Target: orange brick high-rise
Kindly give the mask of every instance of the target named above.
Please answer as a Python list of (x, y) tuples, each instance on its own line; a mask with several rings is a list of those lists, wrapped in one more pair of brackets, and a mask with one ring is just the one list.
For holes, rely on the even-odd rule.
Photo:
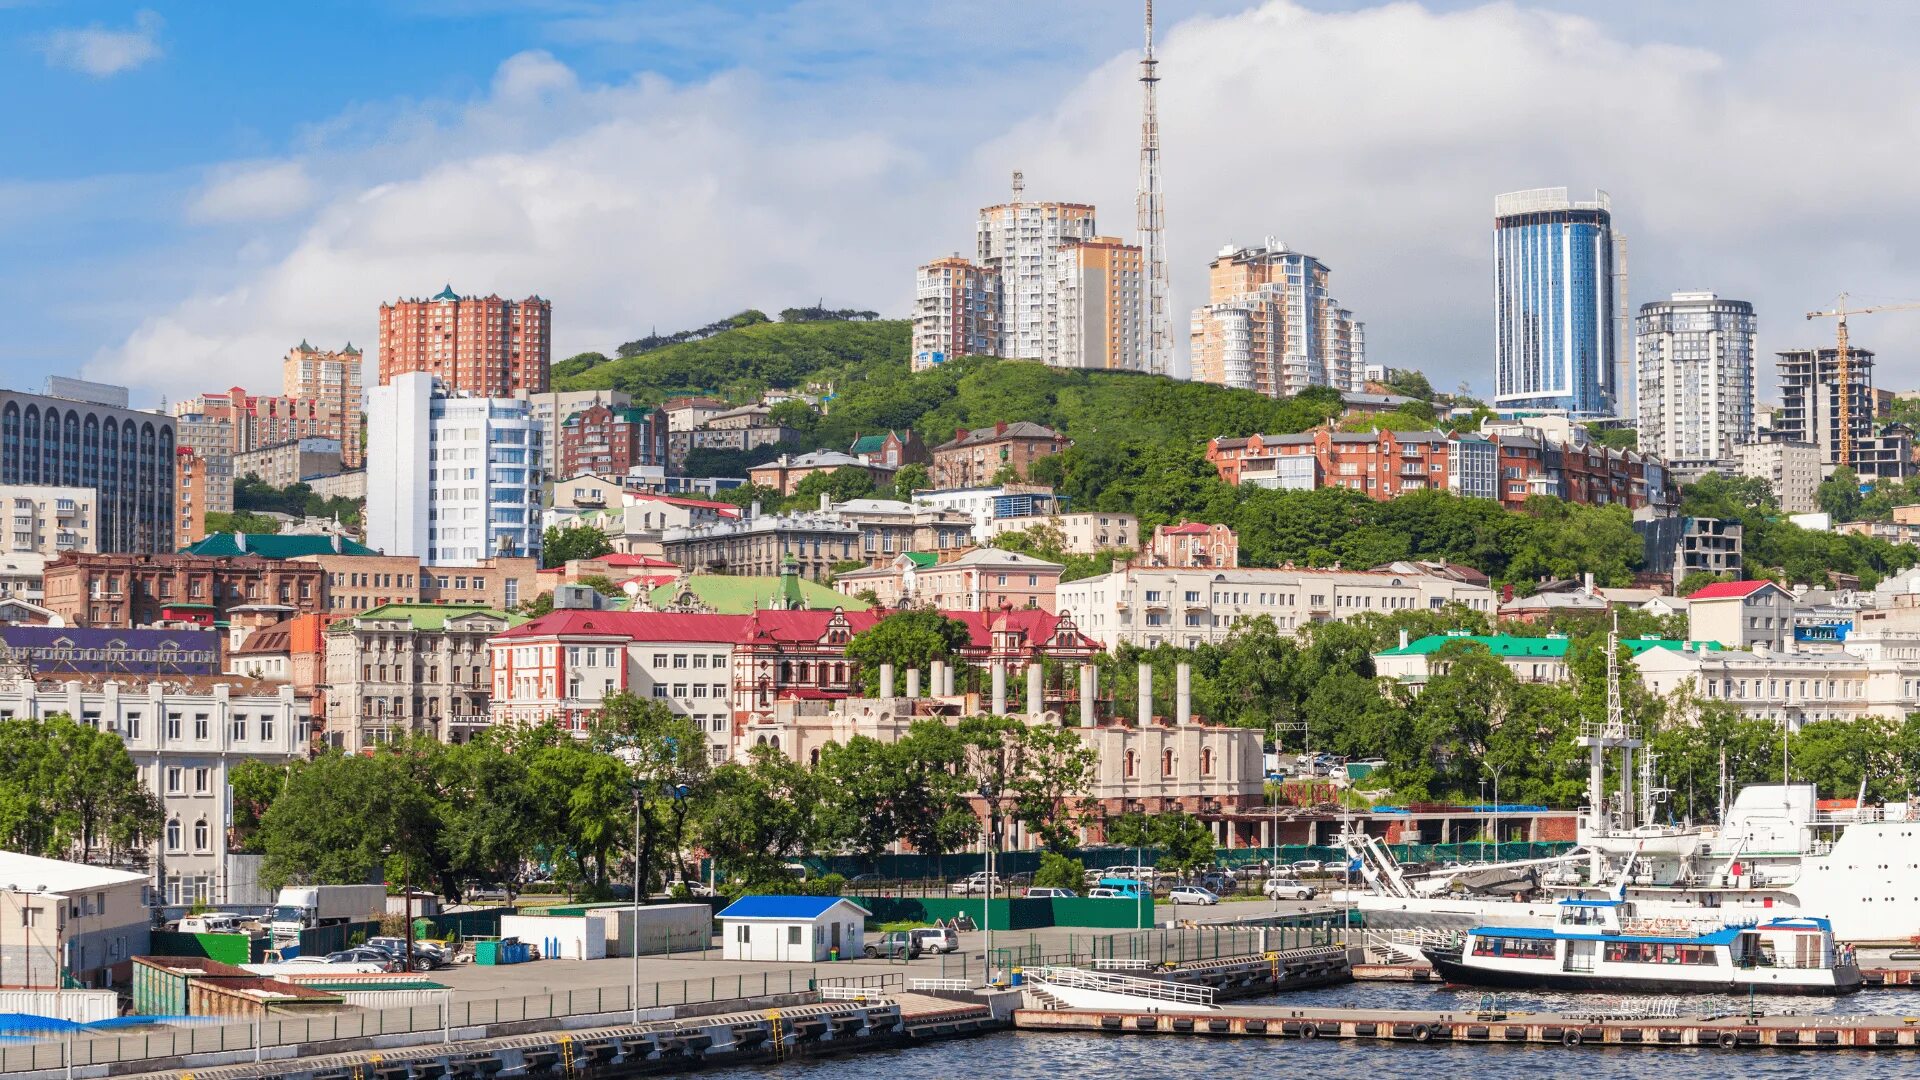
[(515, 302), (495, 295), (485, 297), (459, 296), (449, 287), (428, 299), (405, 299), (381, 305), (379, 315), (379, 381), (384, 387), (400, 374), (422, 372), (435, 375), (449, 391), (463, 391), (486, 397), (507, 397), (519, 391), (539, 393), (549, 389), (551, 303), (536, 296)]

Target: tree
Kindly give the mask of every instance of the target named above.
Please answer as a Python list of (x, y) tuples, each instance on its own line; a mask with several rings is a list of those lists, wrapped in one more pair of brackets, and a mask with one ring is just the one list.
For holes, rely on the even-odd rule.
[(557, 567), (578, 559), (590, 559), (612, 553), (613, 545), (603, 531), (589, 524), (581, 523), (571, 525), (550, 527), (545, 530), (542, 540), (543, 565), (548, 568)]
[(1842, 465), (1817, 487), (1814, 500), (1820, 510), (1828, 514), (1835, 523), (1856, 520), (1862, 501), (1858, 475), (1850, 467)]
[(259, 850), (255, 834), (265, 813), (286, 785), (292, 769), (291, 764), (249, 760), (234, 763), (228, 774), (233, 808), (233, 826), (236, 840), (241, 850), (255, 852)]
[(518, 609), (520, 613), (530, 618), (536, 618), (551, 613), (554, 609), (554, 593), (546, 590), (522, 602)]
[(1183, 811), (1158, 814), (1153, 819), (1153, 837), (1161, 855), (1156, 867), (1168, 869), (1183, 877), (1212, 865), (1215, 857), (1215, 841), (1211, 828), (1197, 818)]
[(291, 883), (363, 882), (383, 862), (393, 840), (391, 816), (383, 812), (389, 792), (373, 757), (326, 752), (291, 769), (282, 790), (261, 819), (258, 831), (259, 849), (265, 854), (259, 878), (270, 889)]
[(1040, 864), (1033, 878), (1033, 886), (1037, 888), (1056, 888), (1078, 893), (1085, 887), (1085, 869), (1083, 860), (1062, 855), (1049, 851), (1042, 851), (1040, 857)]
[(864, 466), (847, 465), (829, 472), (813, 472), (796, 484), (793, 495), (786, 500), (785, 506), (795, 509), (809, 509), (817, 506), (823, 494), (833, 503), (873, 496), (875, 489), (871, 472)]
[(748, 764), (725, 763), (712, 770), (711, 797), (703, 802), (697, 824), (698, 839), (729, 877), (748, 888), (790, 883), (784, 864), (811, 848), (824, 833), (817, 813), (826, 795), (821, 777), (768, 746), (756, 746), (750, 751)]
[(903, 466), (894, 474), (893, 497), (900, 501), (911, 501), (914, 493), (931, 486), (929, 469), (925, 464), (914, 462)]
[(281, 524), (279, 520), (265, 515), (246, 511), (237, 510), (233, 512), (208, 512), (203, 519), (205, 531), (210, 535), (217, 533), (243, 533), (257, 535), (278, 534)]
[(940, 720), (917, 721), (901, 741), (888, 744), (857, 735), (844, 746), (829, 744), (821, 751), (818, 772), (828, 795), (822, 816), (826, 835), (872, 860), (897, 840), (905, 840), (921, 853), (936, 859), (974, 839), (979, 825), (968, 800), (967, 779), (960, 769), (965, 759), (964, 748), (950, 727)]
[(693, 721), (674, 713), (663, 701), (623, 692), (607, 697), (589, 732), (594, 750), (617, 757), (627, 767), (639, 817), (640, 848), (629, 853), (636, 862), (641, 897), (648, 895), (660, 842), (671, 841), (674, 866), (683, 880), (687, 875), (679, 860), (693, 800), (703, 797), (712, 770), (705, 735)]
[(1097, 767), (1097, 756), (1072, 729), (1027, 724), (1015, 718), (995, 716), (962, 719), (958, 731), (968, 745), (968, 771), (980, 791), (992, 790), (991, 807), (1008, 807), (1012, 817), (1040, 838), (1045, 849), (1063, 853), (1078, 844), (1081, 829), (1091, 820), (1092, 808), (1088, 800)]
[(63, 713), (41, 718), (0, 718), (0, 837), (9, 849), (44, 857), (90, 861), (100, 853), (111, 859), (158, 834), (162, 820), (158, 800), (144, 787), (123, 741), (115, 735), (72, 720)]
[[(852, 638), (846, 649), (847, 658), (858, 661), (866, 693), (872, 696), (886, 696), (902, 692), (906, 672), (911, 668), (929, 669), (936, 659), (951, 662), (972, 639), (965, 624), (930, 609), (911, 609), (888, 615)], [(895, 687), (879, 688), (879, 671), (882, 664), (892, 664), (895, 674)]]

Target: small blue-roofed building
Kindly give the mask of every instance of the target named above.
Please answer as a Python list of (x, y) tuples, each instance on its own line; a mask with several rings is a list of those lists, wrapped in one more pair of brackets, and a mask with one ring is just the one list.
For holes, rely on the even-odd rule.
[(723, 959), (735, 960), (814, 962), (829, 960), (834, 956), (851, 957), (862, 955), (864, 922), (872, 912), (842, 897), (817, 896), (760, 895), (742, 897), (717, 914), (723, 937)]

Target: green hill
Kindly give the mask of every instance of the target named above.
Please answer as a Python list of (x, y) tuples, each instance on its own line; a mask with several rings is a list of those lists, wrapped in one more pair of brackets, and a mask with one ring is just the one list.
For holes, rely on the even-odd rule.
[(584, 367), (555, 365), (554, 386), (562, 390), (616, 389), (626, 391), (640, 401), (654, 403), (685, 394), (710, 394), (738, 402), (754, 401), (765, 389), (801, 387), (820, 378), (890, 365), (906, 370), (911, 325), (902, 319), (869, 321), (767, 322), (729, 330), (702, 339), (670, 345)]

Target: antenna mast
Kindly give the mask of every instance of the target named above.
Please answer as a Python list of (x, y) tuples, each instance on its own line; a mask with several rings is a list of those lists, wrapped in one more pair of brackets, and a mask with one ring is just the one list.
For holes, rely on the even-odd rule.
[(1171, 333), (1167, 263), (1165, 249), (1160, 137), (1157, 113), (1157, 61), (1154, 54), (1153, 0), (1145, 0), (1145, 48), (1140, 77), (1143, 88), (1143, 109), (1137, 227), (1140, 231), (1145, 281), (1144, 369), (1150, 373), (1171, 374)]

